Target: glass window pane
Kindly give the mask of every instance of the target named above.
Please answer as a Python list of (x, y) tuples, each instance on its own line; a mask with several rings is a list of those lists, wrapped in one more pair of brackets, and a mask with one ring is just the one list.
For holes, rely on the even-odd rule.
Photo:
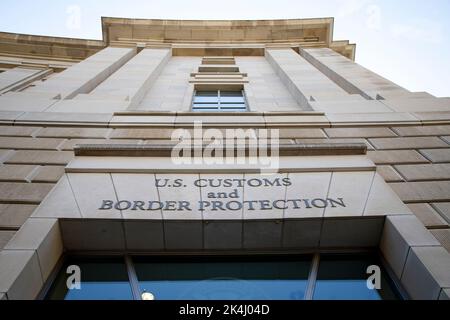
[(239, 91), (233, 92), (221, 91), (220, 95), (220, 99), (221, 103), (245, 103), (245, 100), (242, 94), (243, 93)]
[[(133, 299), (132, 292), (125, 264), (123, 258), (71, 258), (65, 263), (53, 284), (46, 298), (53, 300), (129, 300)], [(66, 284), (68, 277), (72, 274), (66, 274), (67, 268), (71, 265), (79, 266), (81, 273), (81, 289), (68, 289)]]
[(218, 91), (197, 91), (195, 94), (194, 99), (194, 103), (218, 103)]
[(246, 108), (245, 104), (221, 104), (221, 109), (246, 109)]
[(381, 266), (381, 262), (372, 255), (364, 255), (358, 254), (348, 255), (334, 254), (332, 255), (321, 255), (319, 269), (313, 299), (318, 300), (388, 300), (399, 299), (398, 295), (395, 291), (385, 271), (381, 268), (381, 290), (371, 289), (367, 288), (367, 280), (370, 275), (366, 273), (367, 267), (373, 265)]
[(183, 299), (227, 300), (231, 299), (240, 300), (300, 300), (304, 298), (310, 266), (311, 256), (298, 256), (287, 258), (254, 257), (224, 258), (214, 257), (192, 258), (162, 258), (165, 260), (148, 258), (135, 258), (135, 267), (141, 290), (150, 292), (159, 300), (172, 299), (176, 300)]

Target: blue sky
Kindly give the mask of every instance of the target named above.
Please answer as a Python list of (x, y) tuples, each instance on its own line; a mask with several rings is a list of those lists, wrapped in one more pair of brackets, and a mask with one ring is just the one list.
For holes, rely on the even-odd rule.
[(335, 17), (334, 38), (348, 40), (357, 44), (356, 61), (366, 67), (412, 91), (427, 91), (437, 96), (450, 96), (450, 43), (447, 39), (450, 32), (450, 0), (299, 0), (146, 0), (70, 0), (0, 0), (0, 31), (93, 39), (101, 39), (100, 16), (147, 18), (187, 19), (279, 19), (292, 18)]

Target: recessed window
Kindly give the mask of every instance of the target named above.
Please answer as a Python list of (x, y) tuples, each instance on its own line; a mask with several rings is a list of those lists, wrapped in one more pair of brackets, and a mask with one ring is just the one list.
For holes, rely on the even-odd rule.
[[(46, 294), (47, 299), (85, 300), (98, 299), (122, 299), (191, 300), (302, 300), (306, 299), (323, 300), (386, 300), (401, 299), (394, 282), (382, 265), (377, 255), (372, 253), (356, 253), (350, 254), (257, 255), (235, 256), (144, 256), (107, 258), (95, 257), (69, 257)], [(371, 275), (367, 271), (370, 266), (380, 266), (380, 288), (369, 288), (367, 281)], [(78, 266), (80, 273), (80, 287), (68, 289), (67, 282), (72, 283), (73, 270), (67, 271), (69, 266)]]
[[(133, 297), (126, 266), (122, 257), (114, 258), (86, 257), (80, 258), (70, 257), (65, 263), (54, 282), (51, 290), (46, 299), (55, 300), (131, 300)], [(68, 284), (75, 284), (79, 279), (79, 289), (75, 287), (68, 288)]]
[(229, 91), (216, 90), (212, 91), (196, 91), (194, 95), (193, 103), (192, 107), (192, 111), (203, 112), (242, 112), (247, 111), (247, 108), (243, 91)]

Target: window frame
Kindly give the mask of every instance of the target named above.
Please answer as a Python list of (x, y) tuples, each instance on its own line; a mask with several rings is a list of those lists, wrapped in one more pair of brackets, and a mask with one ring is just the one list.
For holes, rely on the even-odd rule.
[[(232, 90), (224, 90), (220, 89), (214, 90), (198, 90), (194, 89), (193, 95), (191, 103), (191, 107), (190, 111), (195, 112), (211, 112), (215, 113), (226, 112), (248, 112), (249, 110), (248, 102), (245, 95), (245, 91), (243, 89), (234, 91)], [(240, 92), (243, 102), (242, 103), (238, 102), (222, 102), (221, 98), (222, 98), (221, 92)], [(199, 92), (217, 93), (210, 96), (218, 99), (213, 102), (196, 102), (195, 100)], [(209, 105), (212, 107), (202, 109), (195, 105), (205, 105), (205, 106)], [(236, 107), (225, 107), (228, 105), (242, 105), (242, 108)], [(224, 93), (223, 97), (225, 97)]]
[(67, 259), (72, 258), (101, 257), (107, 258), (110, 257), (121, 257), (127, 270), (130, 285), (133, 297), (133, 300), (141, 300), (141, 291), (137, 275), (132, 257), (168, 257), (179, 256), (189, 259), (194, 259), (204, 256), (217, 256), (228, 257), (231, 259), (241, 256), (266, 256), (270, 258), (277, 256), (290, 256), (311, 255), (311, 261), (304, 298), (303, 300), (313, 300), (320, 264), (320, 256), (331, 254), (342, 254), (346, 255), (371, 254), (379, 260), (380, 266), (390, 281), (402, 300), (409, 300), (409, 297), (399, 280), (393, 271), (388, 265), (379, 250), (372, 250), (368, 249), (354, 250), (349, 250), (329, 250), (307, 251), (284, 252), (274, 251), (259, 253), (260, 252), (248, 253), (235, 252), (231, 253), (187, 253), (185, 252), (165, 254), (160, 252), (150, 253), (146, 253), (138, 252), (134, 253), (112, 252), (97, 252), (93, 251), (85, 252), (67, 252), (61, 257), (39, 293), (37, 300), (45, 300)]

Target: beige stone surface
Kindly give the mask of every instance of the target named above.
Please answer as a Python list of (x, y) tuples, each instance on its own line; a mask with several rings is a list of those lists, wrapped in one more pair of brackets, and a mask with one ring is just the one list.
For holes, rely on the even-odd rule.
[(331, 139), (295, 139), (295, 143), (300, 144), (318, 144), (329, 143), (334, 144), (332, 143), (339, 144), (351, 144), (353, 143), (366, 144), (368, 150), (373, 150), (373, 148), (367, 140), (368, 139), (358, 138), (335, 138)]
[(2, 204), (0, 207), (0, 228), (19, 228), (30, 216), (36, 208), (36, 205), (16, 204)]
[(450, 273), (448, 272), (450, 265), (450, 254), (442, 247), (413, 247), (407, 261), (401, 280), (402, 284), (408, 292), (412, 299), (422, 299), (437, 300), (441, 292), (442, 288), (450, 288)]
[(10, 157), (14, 152), (13, 150), (0, 150), (0, 163), (1, 163)]
[(450, 99), (446, 98), (437, 98), (431, 97), (433, 98), (406, 99), (402, 98), (390, 99), (381, 101), (388, 107), (396, 112), (435, 112), (450, 111)]
[(76, 94), (89, 92), (97, 85), (107, 78), (135, 54), (135, 49), (129, 48), (119, 48), (107, 47), (79, 63), (74, 65), (46, 81), (38, 84), (27, 91), (32, 92), (43, 92), (60, 94), (62, 98), (73, 98)]
[(365, 216), (394, 214), (398, 215), (403, 214), (410, 214), (411, 212), (405, 204), (400, 200), (396, 194), (385, 182), (381, 176), (375, 173), (375, 174), (365, 206), (364, 211)]
[(79, 128), (71, 127), (73, 128), (51, 127), (40, 129), (36, 134), (37, 137), (41, 137), (64, 138), (72, 138), (70, 139), (79, 138), (106, 138), (111, 130), (106, 128)]
[(430, 228), (447, 228), (448, 224), (429, 204), (425, 203), (419, 203), (415, 204), (408, 204), (409, 208), (424, 225), (425, 227)]
[(31, 300), (36, 298), (43, 284), (38, 258), (34, 250), (5, 250), (0, 252), (0, 292), (6, 292), (9, 299), (12, 300)]
[(34, 175), (31, 179), (32, 182), (45, 182), (54, 183), (58, 182), (58, 181), (64, 173), (64, 166), (41, 166), (39, 167), (38, 167)]
[[(110, 138), (113, 139), (170, 139), (171, 135), (174, 130), (172, 129), (167, 129), (157, 128), (153, 129), (149, 128), (142, 128), (124, 129), (116, 128), (111, 134)], [(128, 143), (127, 141), (123, 141), (120, 143)]]
[(449, 162), (450, 162), (450, 148), (448, 149), (425, 149), (419, 150), (421, 154), (434, 163)]
[[(200, 188), (202, 201), (206, 201), (211, 203), (211, 206), (206, 207), (203, 213), (203, 220), (216, 220), (220, 219), (227, 220), (239, 220), (243, 219), (243, 208), (236, 210), (221, 210), (218, 206), (214, 207), (214, 201), (219, 202), (237, 201), (241, 203), (244, 199), (244, 186), (240, 186), (235, 183), (231, 184), (231, 186), (225, 186), (215, 187), (219, 181), (224, 183), (226, 179), (243, 179), (245, 175), (241, 174), (226, 175), (210, 174), (200, 174), (200, 179), (205, 179), (201, 181), (208, 181), (208, 185)], [(212, 187), (209, 182), (213, 183)]]
[(52, 218), (82, 218), (77, 202), (76, 201), (72, 189), (66, 174), (58, 182), (55, 187), (52, 191), (32, 214), (33, 217)]
[(448, 223), (450, 224), (450, 202), (442, 202), (438, 203), (432, 203), (432, 205), (441, 215), (447, 222)]
[[(195, 186), (195, 180), (200, 179), (199, 174), (156, 174), (156, 179), (159, 179), (158, 190), (160, 201), (187, 201), (192, 204), (195, 208), (201, 199), (201, 192), (200, 188)], [(195, 220), (201, 220), (203, 215), (201, 211), (197, 210), (187, 211), (189, 210), (178, 211), (174, 211), (172, 206), (163, 208), (162, 212), (163, 216), (163, 219), (172, 220), (182, 220), (186, 219)], [(178, 228), (173, 223), (174, 228)]]
[(68, 163), (73, 157), (73, 152), (67, 151), (52, 151), (30, 150), (19, 150), (14, 153), (5, 163), (10, 164), (18, 164), (51, 165), (64, 165)]
[[(317, 198), (326, 199), (330, 182), (332, 176), (330, 172), (325, 172), (321, 173), (289, 173), (288, 175), (293, 185), (286, 188), (286, 200), (291, 199), (308, 199), (312, 200)], [(301, 209), (296, 209), (291, 202), (289, 208), (284, 210), (284, 219), (306, 218), (319, 217), (323, 217), (326, 208), (320, 208), (314, 207), (310, 208), (306, 208), (304, 204), (300, 204)]]
[(33, 165), (3, 165), (1, 166), (0, 167), (0, 181), (21, 182), (29, 182), (30, 176), (30, 175), (37, 167)]
[(432, 182), (419, 182), (397, 183), (391, 183), (389, 184), (404, 202), (410, 203), (419, 202), (450, 201), (450, 195), (448, 191), (450, 189), (450, 181), (434, 181)]
[(320, 111), (327, 113), (332, 113), (336, 114), (341, 113), (345, 114), (352, 113), (386, 113), (393, 112), (392, 109), (380, 102), (375, 100), (363, 100), (352, 101), (349, 99), (341, 98), (345, 101), (339, 101), (338, 97), (329, 101), (321, 101), (320, 96), (314, 95), (313, 97), (319, 101), (314, 102), (310, 102), (311, 107), (312, 105), (313, 110)]
[(332, 176), (328, 194), (328, 198), (343, 198), (346, 205), (346, 207), (326, 207), (324, 215), (326, 217), (351, 216), (363, 216), (365, 206), (374, 177), (375, 172), (334, 172)]
[(384, 137), (393, 137), (397, 135), (394, 132), (388, 128), (382, 127), (371, 128), (370, 126), (365, 128), (328, 128), (324, 129), (327, 135), (331, 138), (363, 138)]
[(321, 129), (302, 129), (290, 128), (288, 129), (280, 129), (279, 132), (279, 137), (282, 138), (296, 138), (300, 139), (305, 138), (324, 138), (326, 137), (324, 133)]
[(450, 146), (440, 139), (436, 137), (406, 137), (404, 138), (379, 138), (369, 139), (370, 142), (375, 148), (383, 150), (396, 149), (420, 149), (445, 148)]
[(429, 126), (413, 126), (397, 127), (391, 128), (401, 136), (425, 136), (446, 135), (450, 135), (450, 126), (448, 125), (431, 125)]
[(409, 113), (397, 113), (390, 112), (386, 113), (327, 113), (326, 117), (327, 117), (331, 124), (341, 125), (370, 124), (390, 124), (394, 125), (402, 123), (414, 123), (419, 124), (419, 120), (413, 115)]
[[(266, 201), (270, 203), (276, 200), (284, 199), (285, 197), (287, 187), (280, 183), (281, 184), (272, 186), (264, 184), (259, 187), (253, 187), (246, 185), (244, 189), (244, 201)], [(248, 220), (261, 219), (282, 219), (283, 217), (284, 210), (279, 208), (273, 207), (263, 210), (252, 210), (250, 207), (244, 206), (244, 219)], [(244, 174), (244, 178), (248, 180), (255, 179), (261, 179), (266, 178), (259, 174)], [(287, 178), (287, 174), (275, 174), (267, 177), (268, 179), (273, 180), (277, 178), (281, 181), (285, 178)]]
[(392, 166), (386, 165), (380, 165), (378, 166), (377, 167), (377, 173), (381, 175), (386, 182), (401, 182), (405, 180), (399, 175), (399, 174)]
[(17, 231), (0, 230), (0, 250), (3, 249), (14, 235), (16, 232)]
[[(146, 204), (145, 207), (148, 207), (148, 201), (159, 201), (159, 195), (156, 187), (155, 176), (154, 174), (111, 174), (115, 190), (117, 195), (118, 201), (141, 201)], [(120, 210), (124, 219), (162, 219), (162, 213), (161, 209), (153, 210), (146, 210), (142, 211), (132, 206), (128, 209), (124, 210)], [(124, 208), (128, 206), (125, 202)], [(154, 206), (157, 208), (160, 206)]]
[(27, 126), (0, 126), (0, 136), (15, 136), (32, 137), (34, 133), (35, 133), (42, 128), (39, 127), (35, 127), (31, 126), (25, 127)]
[(13, 202), (30, 204), (34, 204), (38, 203), (43, 200), (47, 193), (51, 190), (53, 186), (52, 184), (32, 183), (28, 183), (2, 182), (0, 185), (0, 201), (5, 202)]
[(434, 236), (449, 253), (450, 253), (450, 229), (437, 229), (435, 230), (431, 230), (431, 232)]
[(422, 163), (429, 163), (429, 161), (421, 155), (415, 150), (393, 150), (391, 151), (368, 151), (367, 155), (374, 163), (378, 165), (397, 164)]
[(94, 218), (105, 219), (109, 218), (113, 219), (118, 218), (116, 219), (122, 218), (121, 212), (113, 210), (100, 210), (102, 200), (111, 200), (115, 202), (117, 201), (116, 195), (110, 174), (102, 174), (94, 173), (90, 174), (80, 173), (68, 173), (67, 176), (81, 214), (82, 218)]
[(416, 165), (396, 165), (395, 168), (409, 181), (415, 181), (438, 180), (450, 180), (450, 164), (438, 164)]
[(388, 216), (384, 225), (382, 237), (380, 243), (380, 248), (383, 255), (394, 272), (397, 277), (401, 278), (404, 270), (411, 247), (420, 246), (439, 246), (440, 244), (414, 215), (403, 215), (397, 216)]
[(89, 144), (100, 144), (98, 145), (107, 144), (140, 144), (142, 140), (127, 139), (129, 140), (115, 139), (70, 139), (63, 143), (61, 147), (61, 150), (66, 151), (73, 150), (76, 145)]
[(65, 112), (25, 112), (27, 113), (22, 113), (16, 118), (16, 123), (30, 125), (28, 124), (46, 123), (44, 124), (57, 122), (67, 124), (67, 123), (80, 124), (99, 124), (97, 123), (107, 124), (112, 118), (112, 113), (91, 113), (71, 112), (73, 113)]
[(29, 218), (26, 222), (14, 236), (5, 248), (7, 250), (36, 250), (43, 279), (47, 279), (58, 261), (63, 252), (63, 246), (59, 224), (57, 219), (39, 218)]
[(0, 148), (7, 149), (31, 149), (52, 150), (56, 150), (63, 141), (63, 139), (43, 138), (37, 138), (15, 137), (0, 137)]

